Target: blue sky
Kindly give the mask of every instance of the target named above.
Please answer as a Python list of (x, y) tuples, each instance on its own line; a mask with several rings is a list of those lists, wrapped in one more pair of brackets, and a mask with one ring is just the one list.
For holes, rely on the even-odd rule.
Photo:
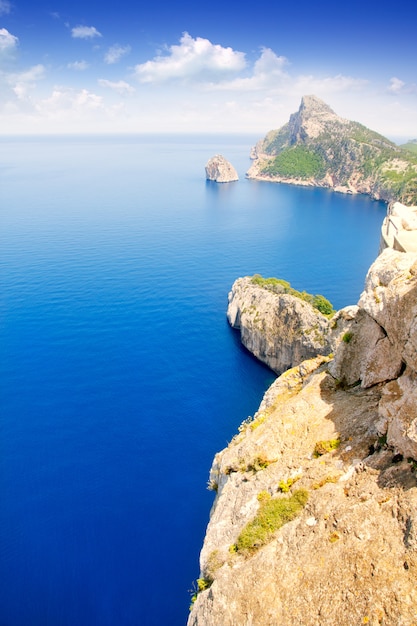
[(392, 138), (417, 138), (417, 45), (415, 13), (411, 0), (401, 1), (386, 8), (376, 1), (343, 3), (298, 1), (286, 6), (278, 1), (253, 3), (231, 1), (146, 3), (121, 0), (117, 3), (73, 0), (0, 0), (0, 133), (122, 132), (211, 132), (264, 133), (285, 123), (291, 113), (298, 109), (302, 94), (313, 94), (323, 99), (341, 116), (358, 121)]

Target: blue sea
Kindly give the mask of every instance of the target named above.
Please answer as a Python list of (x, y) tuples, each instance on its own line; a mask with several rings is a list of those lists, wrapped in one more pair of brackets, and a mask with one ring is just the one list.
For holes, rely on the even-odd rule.
[[(193, 581), (199, 576), (199, 554), (214, 495), (205, 488), (213, 455), (230, 441), (241, 421), (254, 413), (274, 375), (241, 347), (238, 335), (226, 323), (227, 296), (235, 278), (253, 273), (284, 278), (295, 288), (325, 295), (338, 308), (358, 301), (368, 267), (378, 253), (380, 227), (387, 207), (366, 197), (342, 195), (327, 191), (246, 180), (250, 148), (259, 136), (146, 136), (1, 138), (0, 142), (1, 400), (0, 462), (0, 626), (180, 626), (186, 623)], [(240, 181), (225, 185), (206, 182), (204, 165), (213, 154), (222, 153), (238, 170)]]

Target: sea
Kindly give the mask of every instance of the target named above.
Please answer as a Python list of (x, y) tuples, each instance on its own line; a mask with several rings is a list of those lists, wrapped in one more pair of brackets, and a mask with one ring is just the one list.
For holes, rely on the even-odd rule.
[[(0, 278), (1, 282), (0, 391), (0, 626), (185, 626), (199, 568), (199, 555), (214, 496), (206, 487), (214, 454), (228, 444), (242, 421), (254, 413), (275, 375), (241, 346), (237, 331), (230, 328), (226, 318), (228, 295), (235, 278), (256, 273), (287, 279), (295, 289), (326, 296), (337, 309), (358, 302), (368, 268), (378, 253), (380, 229), (387, 208), (368, 197), (245, 179), (251, 148), (261, 136), (197, 135), (71, 136), (0, 137)], [(240, 181), (222, 185), (205, 181), (205, 162), (220, 152), (238, 171)]]

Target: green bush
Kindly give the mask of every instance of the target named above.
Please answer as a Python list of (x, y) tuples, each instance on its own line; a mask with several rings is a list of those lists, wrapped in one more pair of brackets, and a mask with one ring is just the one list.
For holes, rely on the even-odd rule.
[(315, 445), (313, 456), (317, 458), (325, 454), (337, 449), (340, 445), (341, 441), (339, 437), (337, 439), (318, 441)]
[(313, 306), (317, 309), (322, 313), (327, 316), (334, 314), (334, 309), (332, 304), (324, 296), (320, 295), (315, 295), (314, 298), (313, 302)]
[(352, 340), (353, 336), (353, 333), (349, 331), (347, 331), (343, 336), (342, 338), (343, 342), (348, 343)]
[(197, 584), (197, 589), (192, 592), (191, 601), (189, 608), (190, 612), (191, 611), (197, 598), (199, 593), (205, 590), (210, 588), (210, 587), (213, 582), (213, 580), (209, 578), (198, 578), (196, 582)]
[(311, 304), (317, 310), (327, 317), (332, 317), (336, 311), (330, 301), (320, 294), (312, 295), (305, 291), (300, 292), (293, 288), (289, 282), (285, 280), (272, 277), (265, 278), (258, 274), (255, 274), (251, 279), (251, 283), (262, 287), (276, 293), (285, 293), (291, 295)]
[(308, 491), (301, 489), (296, 491), (289, 497), (283, 497), (273, 498), (264, 496), (257, 499), (261, 502), (256, 517), (246, 525), (241, 532), (233, 549), (233, 551), (245, 553), (250, 553), (269, 542), (275, 532), (286, 523), (294, 519), (301, 512), (308, 500)]

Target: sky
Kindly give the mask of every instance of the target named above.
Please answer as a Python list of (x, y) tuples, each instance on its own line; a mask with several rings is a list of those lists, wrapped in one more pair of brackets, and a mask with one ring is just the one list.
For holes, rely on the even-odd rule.
[(396, 141), (417, 138), (417, 45), (415, 9), (411, 0), (400, 1), (386, 6), (374, 0), (343, 2), (298, 0), (286, 5), (279, 0), (255, 2), (228, 0), (171, 2), (123, 0), (105, 2), (93, 0), (0, 0), (0, 134), (189, 132), (193, 133), (216, 132), (261, 134), (282, 126), (299, 106), (302, 96), (312, 94), (324, 100), (340, 116), (357, 121)]

